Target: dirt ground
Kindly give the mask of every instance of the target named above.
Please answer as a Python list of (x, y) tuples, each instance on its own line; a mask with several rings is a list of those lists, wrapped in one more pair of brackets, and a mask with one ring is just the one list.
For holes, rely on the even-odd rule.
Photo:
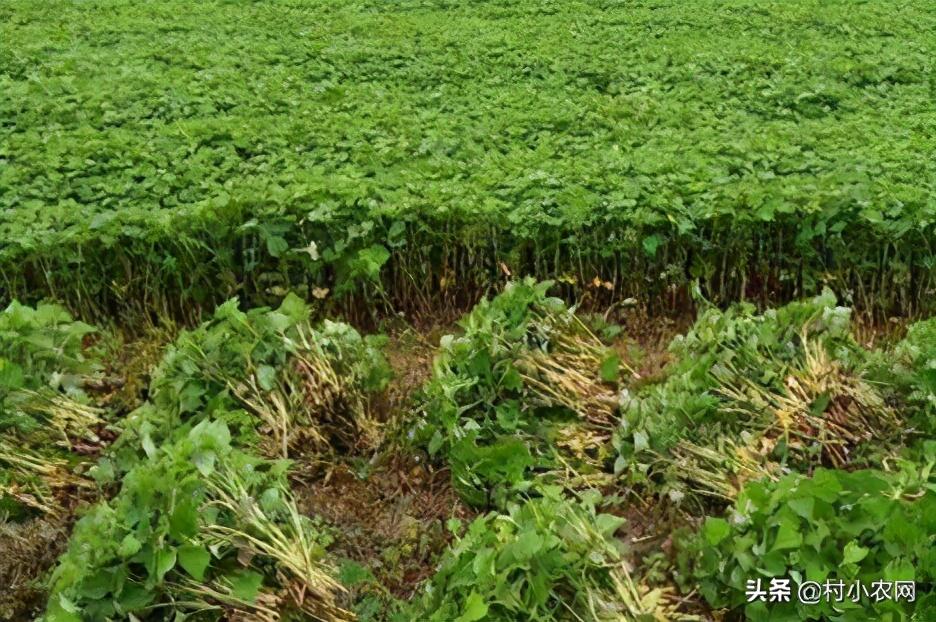
[(396, 598), (410, 598), (423, 580), (434, 572), (436, 560), (451, 539), (444, 525), (449, 518), (469, 519), (473, 513), (459, 499), (450, 485), (449, 473), (444, 470), (434, 470), (416, 457), (395, 456), (363, 476), (345, 465), (336, 466), (327, 479), (301, 486), (295, 490), (300, 509), (304, 514), (322, 519), (333, 528), (335, 540), (329, 550), (336, 558), (354, 561), (369, 569), (378, 581)]
[[(444, 523), (451, 518), (469, 518), (472, 513), (459, 499), (450, 484), (450, 476), (447, 470), (433, 468), (422, 455), (394, 450), (394, 438), (388, 438), (383, 450), (374, 455), (345, 457), (316, 480), (299, 482), (295, 489), (300, 508), (306, 515), (322, 519), (334, 528), (335, 540), (329, 551), (337, 558), (356, 562), (369, 569), (380, 584), (396, 598), (410, 598), (423, 580), (434, 572), (436, 560), (451, 539)], [(452, 327), (438, 326), (416, 331), (408, 327), (392, 329), (385, 353), (394, 371), (394, 377), (387, 389), (372, 405), (376, 415), (390, 435), (407, 410), (415, 393), (430, 378), (432, 361), (440, 337)]]
[(56, 559), (64, 551), (72, 521), (66, 517), (40, 517), (20, 523), (0, 521), (0, 590), (0, 620), (9, 620), (13, 622), (23, 622), (36, 619), (43, 609), (45, 593), (41, 580), (46, 570), (52, 567)]

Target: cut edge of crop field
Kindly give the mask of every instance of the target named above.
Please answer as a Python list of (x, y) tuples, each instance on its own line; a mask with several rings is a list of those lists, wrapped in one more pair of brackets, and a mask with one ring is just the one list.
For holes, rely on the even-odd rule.
[(926, 225), (893, 237), (862, 224), (846, 224), (840, 233), (807, 242), (799, 241), (804, 225), (803, 218), (772, 222), (701, 222), (691, 235), (667, 228), (589, 227), (574, 230), (542, 228), (540, 238), (518, 238), (499, 225), (445, 220), (379, 222), (370, 236), (327, 259), (317, 250), (338, 242), (347, 223), (326, 227), (286, 220), (265, 222), (277, 235), (256, 232), (256, 227), (208, 208), (200, 217), (179, 217), (139, 239), (132, 234), (19, 252), (8, 250), (0, 261), (0, 304), (14, 299), (34, 303), (44, 298), (59, 301), (83, 318), (115, 318), (127, 326), (141, 326), (168, 318), (192, 324), (233, 295), (252, 305), (274, 305), (292, 291), (319, 307), (323, 316), (338, 315), (356, 324), (372, 326), (401, 312), (418, 324), (452, 321), (512, 278), (523, 276), (555, 280), (562, 296), (584, 308), (603, 312), (628, 301), (654, 315), (686, 316), (696, 309), (699, 297), (722, 306), (739, 301), (751, 301), (766, 309), (831, 288), (842, 300), (873, 321), (884, 321), (893, 316), (921, 317), (932, 313), (936, 292), (936, 228)]

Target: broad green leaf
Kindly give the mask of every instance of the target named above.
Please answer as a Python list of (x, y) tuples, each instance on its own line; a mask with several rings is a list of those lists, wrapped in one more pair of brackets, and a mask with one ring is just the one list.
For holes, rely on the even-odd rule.
[(258, 383), (263, 390), (268, 391), (272, 390), (276, 384), (276, 370), (274, 367), (267, 365), (262, 365), (258, 367), (256, 374)]
[(184, 541), (196, 535), (199, 529), (199, 511), (196, 504), (191, 501), (181, 501), (174, 509), (170, 516), (170, 534), (178, 541)]
[(715, 517), (708, 517), (703, 526), (703, 533), (706, 540), (709, 544), (713, 546), (717, 545), (730, 535), (731, 531), (731, 527), (727, 521), (723, 519)]
[(231, 584), (232, 594), (237, 598), (249, 602), (254, 602), (263, 582), (263, 575), (251, 570), (241, 570), (226, 576)]
[(177, 553), (175, 548), (165, 548), (156, 552), (156, 580), (161, 581), (166, 574), (176, 565)]
[(845, 545), (843, 555), (842, 564), (850, 564), (859, 562), (865, 558), (869, 553), (869, 549), (861, 546), (856, 541), (851, 541)]
[(483, 597), (477, 592), (472, 592), (466, 599), (464, 607), (460, 616), (454, 622), (476, 622), (484, 618), (487, 614), (488, 610), (488, 606), (484, 601)]
[(600, 371), (601, 378), (606, 382), (613, 382), (617, 380), (619, 372), (620, 359), (618, 355), (613, 352), (602, 360)]
[[(4, 389), (10, 391), (20, 389), (25, 386), (25, 379), (23, 369), (18, 365), (0, 356), (0, 389)], [(2, 398), (2, 393), (0, 393), (0, 398)]]
[(192, 461), (198, 471), (205, 477), (207, 477), (213, 473), (217, 456), (213, 450), (195, 452), (192, 456)]
[(520, 561), (524, 561), (533, 557), (543, 546), (543, 538), (533, 530), (528, 530), (522, 532), (510, 548), (516, 559)]
[(267, 251), (272, 257), (278, 258), (289, 249), (289, 244), (283, 237), (274, 235), (268, 235), (265, 240)]
[(797, 524), (789, 520), (785, 520), (780, 523), (777, 531), (777, 535), (773, 545), (770, 550), (773, 551), (798, 548), (802, 543), (802, 535), (799, 530)]
[(205, 575), (205, 571), (211, 562), (211, 554), (201, 546), (195, 545), (182, 545), (178, 551), (178, 563), (185, 571), (198, 581), (202, 581)]
[(46, 613), (47, 622), (83, 622), (81, 617), (79, 608), (61, 593), (57, 596), (50, 599), (49, 607)]
[(127, 534), (121, 542), (118, 548), (118, 555), (124, 558), (130, 558), (140, 551), (142, 545), (138, 539), (132, 534)]

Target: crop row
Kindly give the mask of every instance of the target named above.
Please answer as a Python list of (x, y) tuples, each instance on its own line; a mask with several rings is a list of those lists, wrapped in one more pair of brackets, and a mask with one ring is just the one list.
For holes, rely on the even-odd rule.
[(660, 309), (684, 306), (686, 285), (698, 279), (710, 300), (783, 300), (819, 292), (826, 284), (859, 306), (883, 312), (916, 310), (932, 301), (936, 274), (932, 63), (936, 26), (925, 2), (907, 2), (897, 14), (875, 4), (711, 2), (687, 15), (682, 3), (604, 2), (549, 3), (527, 0), (510, 5), (452, 2), (207, 4), (116, 4), (104, 14), (94, 5), (19, 0), (0, 7), (0, 299), (58, 297), (84, 313), (134, 308), (185, 314), (197, 306), (207, 311), (232, 295), (271, 304), (284, 289), (304, 287), (306, 295), (376, 294), (397, 309), (465, 308), (507, 272), (559, 279), (580, 293), (598, 278), (602, 300), (634, 296)]

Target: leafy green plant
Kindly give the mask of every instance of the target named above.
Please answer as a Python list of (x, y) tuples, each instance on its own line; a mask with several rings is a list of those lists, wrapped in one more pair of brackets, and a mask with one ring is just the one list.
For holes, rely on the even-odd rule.
[[(294, 617), (342, 618), (321, 532), (299, 516), (285, 481), (286, 456), (308, 462), (377, 447), (383, 432), (368, 403), (388, 377), (378, 342), (340, 323), (312, 323), (306, 300), (351, 322), (391, 311), (453, 312), (517, 274), (557, 280), (556, 292), (604, 314), (585, 326), (541, 284), (518, 282), (464, 319), (464, 336), (445, 340), (412, 434), (473, 504), (499, 507), (459, 542), (419, 611), (440, 618), (524, 618), (527, 608), (553, 618), (637, 617), (661, 612), (622, 573), (623, 561), (592, 499), (572, 500), (534, 488), (543, 471), (569, 488), (602, 477), (613, 458), (629, 502), (648, 489), (677, 500), (695, 492), (754, 516), (746, 524), (711, 519), (703, 535), (707, 597), (737, 614), (737, 569), (753, 563), (728, 544), (754, 535), (770, 569), (812, 563), (814, 552), (790, 535), (823, 520), (822, 564), (899, 576), (911, 562), (932, 582), (932, 478), (891, 471), (897, 449), (912, 442), (918, 471), (929, 468), (925, 441), (936, 435), (936, 324), (918, 323), (898, 347), (869, 355), (848, 337), (848, 313), (827, 295), (761, 314), (748, 305), (706, 313), (678, 343), (665, 382), (640, 389), (617, 382), (620, 361), (594, 337), (616, 333), (607, 320), (632, 300), (653, 314), (689, 308), (692, 284), (720, 307), (744, 299), (765, 306), (831, 289), (861, 313), (922, 315), (936, 309), (936, 207), (932, 104), (936, 14), (923, 0), (901, 2), (899, 20), (888, 3), (804, 2), (471, 2), (423, 0), (316, 2), (101, 2), (0, 2), (0, 302), (57, 300), (81, 317), (139, 322), (169, 316), (191, 326), (226, 299), (212, 320), (180, 337), (157, 372), (148, 401), (120, 424), (127, 433), (92, 470), (82, 452), (96, 452), (104, 417), (82, 388), (97, 371), (96, 336), (57, 307), (12, 305), (0, 317), (0, 514), (14, 506), (53, 511), (61, 492), (89, 484), (85, 470), (118, 496), (91, 509), (56, 574), (49, 615), (62, 619), (222, 617), (272, 620)], [(883, 607), (844, 612), (845, 619), (901, 617)], [(933, 617), (926, 600), (917, 617)]]
[(235, 299), (219, 307), (211, 320), (181, 335), (167, 351), (152, 380), (148, 401), (126, 419), (127, 431), (92, 472), (101, 482), (120, 478), (120, 490), (113, 500), (101, 503), (80, 521), (54, 575), (47, 618), (49, 622), (104, 619), (132, 614), (161, 620), (196, 611), (213, 617), (239, 615), (272, 622), (291, 610), (326, 621), (347, 619), (350, 615), (336, 604), (341, 589), (324, 554), (328, 538), (298, 512), (286, 479), (287, 461), (259, 459), (258, 453), (283, 458), (298, 448), (314, 452), (331, 451), (333, 442), (375, 444), (376, 425), (368, 416), (367, 395), (386, 385), (389, 369), (378, 349), (379, 340), (365, 339), (347, 325), (325, 321), (319, 328), (311, 326), (308, 306), (289, 295), (278, 309), (261, 308), (242, 313)]
[(335, 605), (335, 595), (340, 589), (324, 556), (323, 541), (309, 522), (297, 512), (285, 478), (287, 463), (262, 460), (232, 445), (225, 412), (215, 411), (198, 423), (180, 426), (162, 446), (148, 448), (148, 457), (130, 470), (122, 479), (120, 492), (110, 501), (99, 503), (77, 523), (67, 551), (54, 572), (46, 620), (52, 622), (110, 619), (134, 614), (152, 619), (178, 619), (177, 613), (193, 612), (244, 613), (260, 620), (276, 620), (285, 606), (323, 620), (345, 620), (348, 615)]
[[(870, 590), (875, 581), (916, 581), (918, 586), (930, 584), (936, 577), (936, 470), (936, 444), (929, 443), (927, 459), (921, 463), (903, 462), (899, 471), (891, 473), (872, 470), (849, 471), (818, 469), (810, 476), (792, 474), (775, 481), (750, 482), (744, 487), (726, 518), (709, 517), (696, 535), (685, 542), (681, 553), (685, 584), (696, 587), (712, 607), (742, 612), (747, 620), (788, 620), (819, 619), (837, 621), (931, 619), (936, 611), (936, 595), (917, 590), (916, 602), (896, 602), (894, 598), (878, 599), (862, 594), (856, 603), (853, 598), (823, 598), (816, 604), (797, 602), (796, 589), (804, 581), (824, 583), (842, 581), (848, 586), (858, 580)], [(748, 581), (762, 580), (766, 586), (771, 578), (790, 579), (794, 596), (787, 602), (765, 602), (747, 597)]]
[(0, 313), (0, 466), (0, 498), (9, 497), (18, 503), (46, 512), (54, 511), (51, 496), (54, 490), (75, 486), (87, 486), (88, 482), (75, 474), (85, 459), (68, 451), (77, 443), (99, 441), (97, 433), (104, 424), (102, 414), (92, 403), (84, 389), (85, 383), (100, 373), (99, 353), (85, 345), (96, 329), (84, 323), (76, 321), (61, 307), (45, 303), (33, 308), (14, 302)]
[(85, 339), (96, 331), (92, 326), (76, 321), (60, 306), (45, 304), (32, 308), (13, 302), (0, 315), (0, 429), (24, 433), (58, 434), (63, 438), (72, 435), (87, 433), (87, 424), (82, 419), (82, 406), (90, 402), (84, 390), (84, 382), (101, 370), (93, 353), (85, 348)]
[(547, 440), (554, 439), (574, 449), (576, 436), (586, 434), (589, 442), (576, 457), (581, 464), (601, 462), (601, 447), (610, 437), (617, 404), (613, 383), (617, 380), (619, 361), (617, 355), (602, 344), (561, 300), (546, 295), (552, 284), (528, 279), (508, 284), (503, 292), (491, 300), (483, 300), (460, 323), (464, 335), (444, 337), (433, 365), (433, 376), (425, 388), (420, 408), (421, 418), (414, 427), (415, 442), (427, 445), (430, 454), (443, 456), (451, 467), (453, 480), (464, 499), (479, 505), (489, 500), (489, 491), (500, 497), (506, 490), (527, 486), (530, 469), (554, 464)]
[(381, 429), (370, 413), (369, 396), (385, 387), (391, 371), (379, 349), (384, 340), (377, 337), (363, 337), (349, 325), (325, 320), (319, 327), (311, 324), (309, 306), (290, 294), (276, 310), (258, 308), (242, 313), (233, 299), (218, 307), (212, 319), (192, 331), (184, 332), (168, 350), (154, 375), (150, 390), (151, 404), (129, 418), (130, 438), (158, 444), (160, 435), (170, 432), (174, 425), (204, 416), (206, 406), (218, 402), (249, 412), (261, 425), (247, 425), (245, 434), (261, 433), (265, 454), (285, 457), (297, 451), (317, 453), (356, 447), (375, 447), (381, 436)]
[(926, 438), (931, 438), (936, 432), (936, 318), (915, 322), (909, 326), (905, 338), (892, 348), (877, 352), (868, 366), (870, 375), (906, 410), (914, 431)]
[(560, 487), (545, 487), (537, 492), (543, 495), (508, 504), (503, 513), (491, 512), (474, 520), (443, 557), (438, 570), (409, 614), (410, 618), (436, 622), (470, 622), (504, 620), (590, 620), (643, 620), (665, 615), (670, 604), (663, 590), (650, 590), (636, 584), (629, 571), (620, 544), (613, 536), (624, 520), (616, 516), (597, 512), (594, 505), (601, 495), (595, 491), (585, 493), (574, 499), (565, 498)]
[[(583, 291), (596, 275), (609, 286), (601, 301), (635, 296), (658, 307), (681, 308), (680, 290), (697, 278), (719, 303), (746, 297), (777, 300), (809, 295), (829, 283), (877, 312), (931, 305), (936, 272), (932, 188), (936, 165), (919, 154), (930, 151), (929, 66), (935, 28), (928, 2), (910, 0), (898, 25), (883, 6), (835, 0), (824, 7), (822, 20), (803, 16), (802, 5), (743, 3), (743, 16), (725, 21), (738, 6), (721, 0), (691, 10), (674, 2), (656, 8), (608, 1), (544, 7), (538, 1), (520, 0), (508, 10), (489, 4), (350, 1), (335, 5), (227, 3), (190, 10), (181, 0), (167, 0), (157, 12), (129, 2), (104, 15), (92, 4), (55, 5), (25, 0), (3, 7), (0, 118), (10, 120), (0, 128), (0, 299), (62, 298), (88, 315), (129, 309), (190, 317), (235, 295), (266, 305), (290, 288), (331, 289), (346, 312), (369, 315), (371, 295), (384, 290), (398, 308), (428, 311), (485, 291), (504, 271), (563, 280)], [(47, 46), (64, 23), (81, 36), (72, 46)], [(245, 22), (257, 27), (232, 39), (230, 30)], [(165, 38), (151, 37), (167, 20), (175, 25)], [(495, 101), (500, 115), (477, 114)], [(30, 79), (34, 67), (44, 67), (41, 82)], [(243, 80), (270, 70), (275, 79)], [(907, 135), (908, 115), (921, 123)], [(578, 23), (575, 37), (567, 36), (570, 19)]]
[(639, 483), (663, 479), (664, 489), (679, 500), (688, 490), (731, 501), (746, 480), (778, 476), (785, 469), (823, 465), (839, 467), (855, 464), (880, 464), (881, 455), (899, 446), (901, 421), (877, 387), (862, 374), (867, 355), (850, 336), (849, 309), (837, 306), (834, 296), (829, 293), (759, 314), (749, 305), (738, 305), (724, 312), (710, 309), (702, 313), (690, 332), (674, 340), (670, 348), (676, 358), (663, 382), (622, 397), (622, 421), (615, 441), (619, 454), (615, 468)]

